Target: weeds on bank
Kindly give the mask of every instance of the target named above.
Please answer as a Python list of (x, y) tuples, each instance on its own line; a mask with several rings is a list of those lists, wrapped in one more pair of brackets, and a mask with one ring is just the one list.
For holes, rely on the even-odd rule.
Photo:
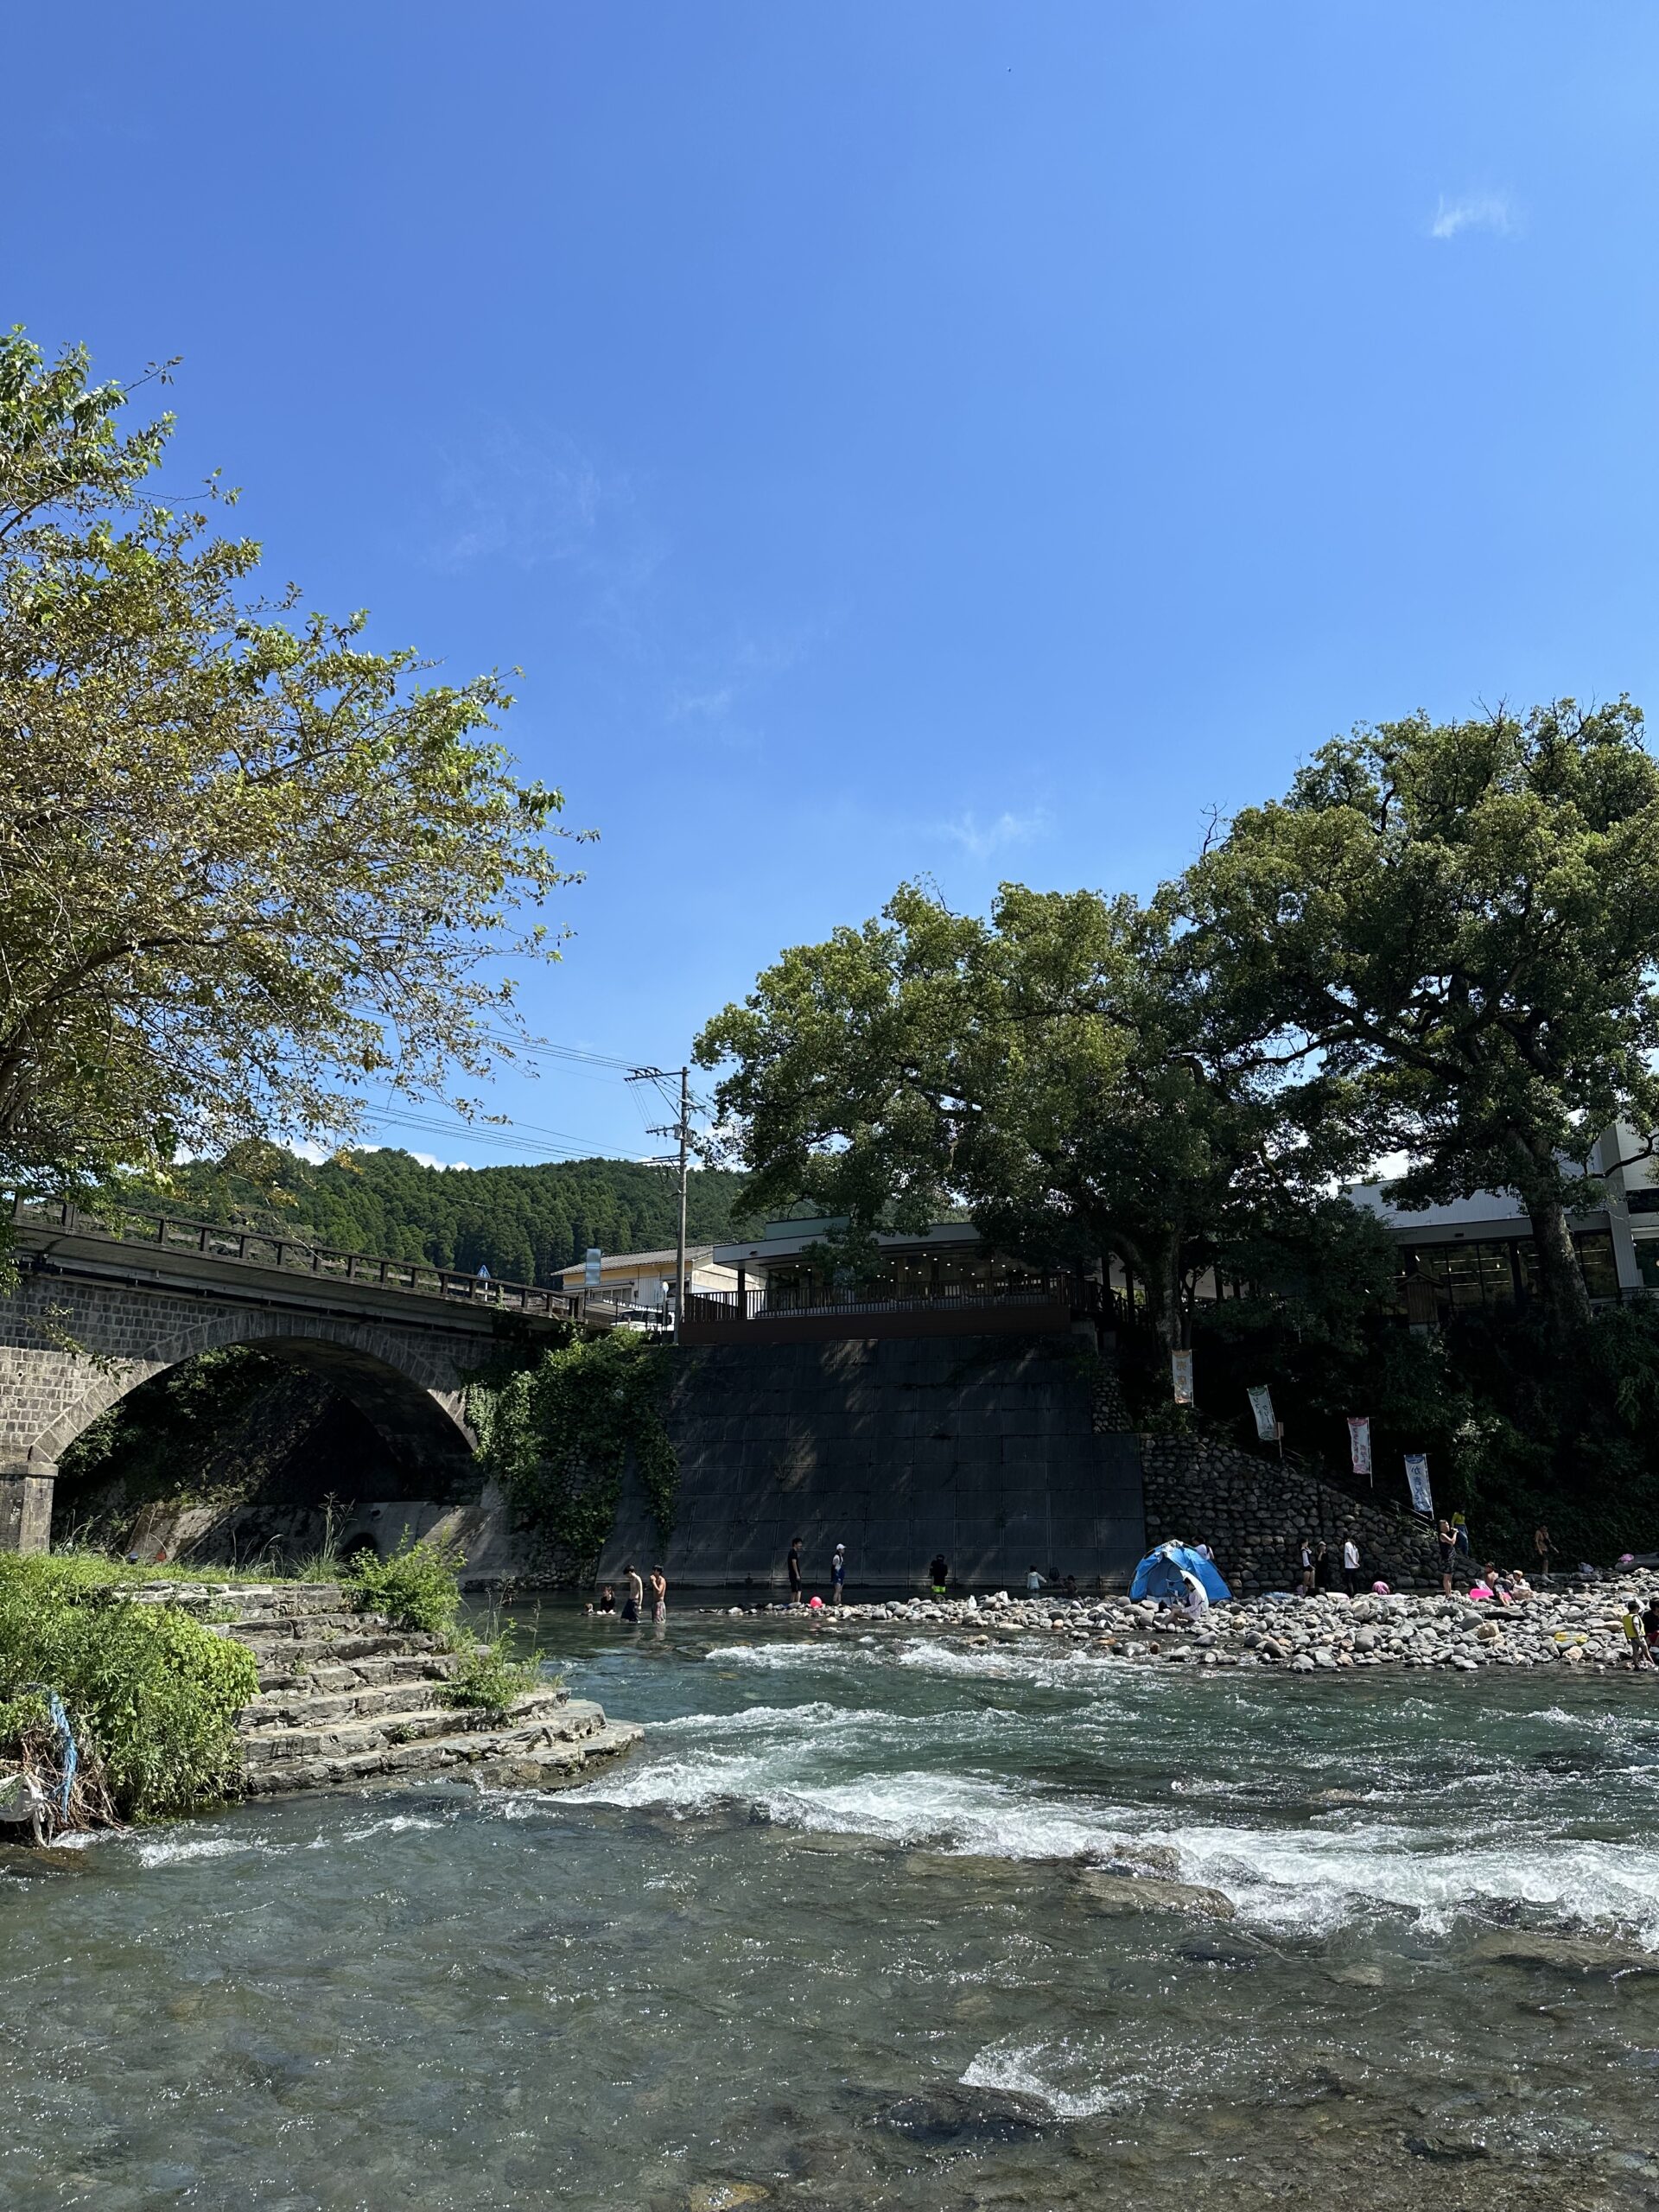
[(459, 1669), (442, 1692), (446, 1704), (505, 1713), (520, 1697), (547, 1685), (541, 1653), (536, 1649), (521, 1656), (514, 1655), (511, 1630), (505, 1630), (464, 1652)]
[(460, 1608), (459, 1572), (465, 1564), (464, 1557), (452, 1543), (421, 1541), (405, 1527), (397, 1548), (383, 1560), (365, 1554), (354, 1560), (340, 1579), (353, 1592), (359, 1610), (379, 1613), (401, 1627), (446, 1637), (452, 1635)]
[(258, 1688), (253, 1654), (169, 1603), (135, 1602), (124, 1586), (133, 1577), (110, 1573), (113, 1562), (57, 1554), (27, 1557), (0, 1555), (0, 1758), (48, 1781), (59, 1756), (43, 1692), (60, 1697), (84, 1768), (78, 1796), (71, 1796), (69, 1825), (113, 1816), (138, 1820), (189, 1810), (233, 1793), (240, 1785), (240, 1754), (234, 1727), (237, 1714)]

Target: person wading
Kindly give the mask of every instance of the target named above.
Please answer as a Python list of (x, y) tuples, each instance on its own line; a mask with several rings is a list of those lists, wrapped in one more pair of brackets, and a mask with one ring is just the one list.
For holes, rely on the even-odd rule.
[(621, 1618), (625, 1622), (637, 1623), (640, 1617), (640, 1608), (644, 1594), (642, 1580), (632, 1562), (626, 1562), (623, 1567), (627, 1594), (623, 1605)]
[(666, 1580), (661, 1566), (653, 1566), (649, 1580), (652, 1607), (652, 1618), (655, 1623), (663, 1624), (666, 1618)]

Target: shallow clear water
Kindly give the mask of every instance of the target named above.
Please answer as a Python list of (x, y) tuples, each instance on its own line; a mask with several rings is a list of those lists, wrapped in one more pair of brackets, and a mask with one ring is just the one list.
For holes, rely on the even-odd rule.
[[(1148, 1668), (1034, 1641), (992, 1649), (680, 1615), (664, 1638), (549, 1611), (537, 1629), (576, 1690), (651, 1726), (641, 1753), (576, 1792), (482, 1797), (461, 1785), (289, 1800), (46, 1857), (0, 1854), (5, 2016), (0, 2046), (0, 2204), (301, 2208), (874, 2206), (1659, 2206), (1659, 1693), (1649, 1679), (1372, 1673), (1325, 1679)], [(1181, 1876), (1232, 1899), (1232, 1920), (1103, 1909), (1083, 1875), (1129, 1840), (1174, 1851)]]

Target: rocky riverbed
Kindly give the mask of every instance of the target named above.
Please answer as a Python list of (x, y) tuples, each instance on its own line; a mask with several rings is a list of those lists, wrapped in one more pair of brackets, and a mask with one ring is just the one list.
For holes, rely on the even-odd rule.
[(1070, 1599), (995, 1594), (943, 1601), (917, 1599), (848, 1605), (818, 1613), (779, 1605), (721, 1609), (726, 1617), (800, 1622), (808, 1632), (832, 1637), (893, 1630), (931, 1632), (985, 1648), (1005, 1640), (1046, 1637), (1135, 1661), (1219, 1668), (1280, 1668), (1294, 1673), (1385, 1667), (1436, 1667), (1469, 1672), (1488, 1668), (1630, 1669), (1631, 1656), (1620, 1617), (1632, 1599), (1641, 1611), (1659, 1591), (1659, 1575), (1642, 1574), (1593, 1586), (1541, 1592), (1509, 1604), (1438, 1594), (1268, 1596), (1217, 1605), (1198, 1622), (1151, 1600), (1134, 1601), (1120, 1596)]

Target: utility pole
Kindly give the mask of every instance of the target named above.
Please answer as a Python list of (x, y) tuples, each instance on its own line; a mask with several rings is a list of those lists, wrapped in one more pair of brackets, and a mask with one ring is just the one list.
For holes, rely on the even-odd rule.
[(677, 1139), (677, 1221), (676, 1288), (673, 1340), (678, 1344), (687, 1294), (686, 1270), (688, 1181), (691, 1103), (688, 1064), (675, 1071), (665, 1071), (652, 1066), (632, 1071), (625, 1080), (631, 1082), (645, 1081), (666, 1082), (671, 1074), (677, 1073), (679, 1080), (678, 1117), (673, 1124), (652, 1126), (648, 1133)]

